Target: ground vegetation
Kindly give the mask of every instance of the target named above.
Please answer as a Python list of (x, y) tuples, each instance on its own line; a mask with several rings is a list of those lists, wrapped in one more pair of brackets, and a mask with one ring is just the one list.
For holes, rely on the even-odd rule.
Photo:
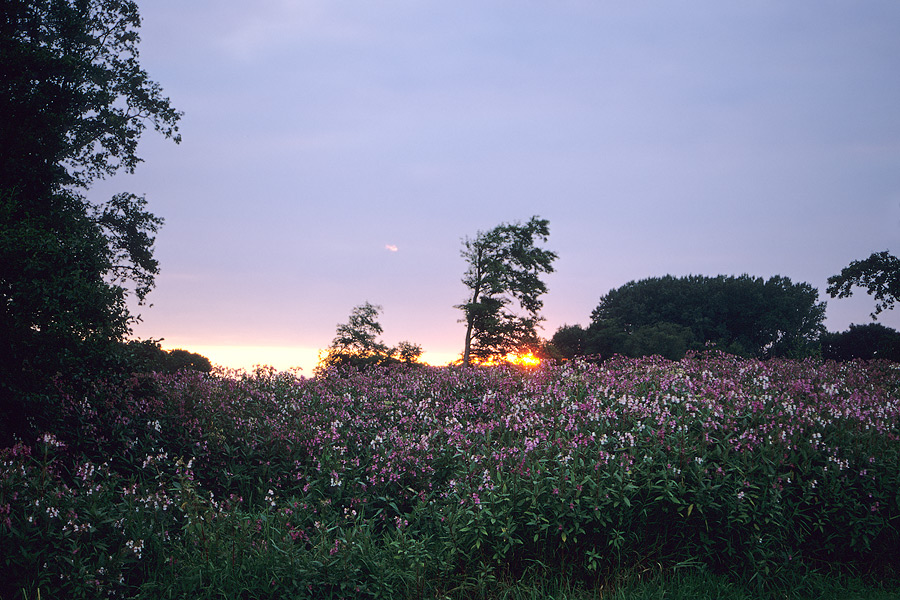
[(867, 590), (888, 590), (900, 572), (900, 474), (900, 372), (895, 363), (739, 359), (719, 352), (672, 361), (655, 358), (545, 364), (536, 369), (390, 366), (348, 370), (346, 376), (309, 379), (268, 369), (239, 374), (178, 373), (137, 376), (128, 381), (96, 382), (89, 394), (69, 393), (61, 381), (56, 420), (33, 444), (21, 442), (0, 451), (0, 555), (4, 563), (2, 598), (75, 597), (469, 598), (552, 593), (556, 597), (620, 597), (641, 582), (657, 596), (698, 587), (733, 598), (827, 597), (820, 582), (865, 578)]

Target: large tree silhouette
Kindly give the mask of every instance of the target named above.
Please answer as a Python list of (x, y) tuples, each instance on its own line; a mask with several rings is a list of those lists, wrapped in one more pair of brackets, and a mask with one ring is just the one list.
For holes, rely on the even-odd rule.
[(819, 338), (823, 331), (825, 304), (818, 301), (818, 291), (807, 283), (793, 283), (786, 277), (776, 276), (766, 280), (748, 275), (708, 277), (695, 275), (686, 277), (667, 276), (630, 282), (605, 294), (592, 314), (592, 322), (586, 333), (588, 353), (606, 355), (618, 353), (634, 356), (655, 354), (679, 359), (688, 349), (700, 349), (710, 342), (722, 350), (743, 356), (766, 357), (802, 357), (814, 352)]
[(536, 241), (546, 241), (549, 234), (548, 221), (534, 216), (526, 223), (503, 223), (486, 232), (478, 232), (475, 238), (466, 238), (463, 242), (462, 256), (468, 265), (462, 280), (470, 292), (466, 302), (455, 307), (463, 311), (466, 330), (462, 363), (469, 366), (473, 358), (482, 361), (498, 358), (537, 342), (536, 327), (540, 320), (539, 312), (543, 304), (540, 297), (548, 290), (540, 275), (553, 272), (552, 262), (558, 257), (555, 253), (536, 246)]
[(82, 193), (95, 181), (121, 170), (132, 171), (140, 161), (136, 144), (147, 126), (178, 142), (178, 113), (138, 63), (139, 17), (136, 3), (125, 0), (0, 0), (0, 273), (0, 408), (8, 419), (21, 414), (22, 401), (54, 372), (92, 372), (96, 367), (87, 360), (104, 355), (103, 346), (123, 340), (134, 320), (125, 303), (130, 289), (142, 303), (153, 284), (159, 267), (151, 252), (155, 234), (162, 221), (147, 211), (144, 198), (123, 192), (101, 206), (90, 203)]

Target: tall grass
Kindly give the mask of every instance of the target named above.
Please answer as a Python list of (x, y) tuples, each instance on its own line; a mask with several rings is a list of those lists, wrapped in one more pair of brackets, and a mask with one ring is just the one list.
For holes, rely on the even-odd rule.
[(562, 597), (652, 597), (660, 580), (668, 591), (703, 584), (738, 597), (800, 593), (823, 573), (868, 578), (875, 586), (896, 580), (900, 557), (900, 368), (897, 364), (741, 360), (721, 354), (704, 354), (673, 362), (657, 359), (613, 359), (602, 364), (576, 363), (521, 369), (392, 368), (330, 373), (312, 380), (264, 368), (252, 373), (145, 375), (117, 384), (96, 382), (85, 395), (61, 380), (47, 432), (33, 445), (20, 444), (0, 451), (0, 555), (5, 572), (1, 597), (244, 598), (389, 597), (393, 598)]

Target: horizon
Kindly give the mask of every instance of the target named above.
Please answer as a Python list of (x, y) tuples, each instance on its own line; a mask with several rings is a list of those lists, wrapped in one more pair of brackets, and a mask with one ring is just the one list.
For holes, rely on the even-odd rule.
[[(282, 372), (300, 368), (300, 374), (307, 377), (312, 376), (321, 354), (327, 350), (328, 344), (318, 347), (299, 347), (271, 345), (232, 345), (214, 344), (210, 345), (172, 342), (163, 339), (160, 346), (165, 350), (181, 349), (199, 354), (207, 358), (215, 366), (251, 372), (258, 366), (271, 366)], [(869, 314), (874, 308), (865, 309), (865, 305), (874, 307), (874, 303), (863, 289), (850, 298), (828, 300), (854, 304), (852, 311), (869, 310), (863, 322), (851, 322), (842, 328), (833, 329), (828, 326), (827, 307), (825, 321), (826, 329), (833, 334), (848, 330), (851, 325), (881, 324), (896, 330), (899, 326), (889, 323), (900, 319), (899, 315), (890, 310), (880, 313), (878, 320), (872, 320)], [(419, 362), (432, 366), (445, 366), (462, 358), (462, 342), (460, 342), (460, 349), (456, 351), (434, 351), (424, 348)], [(590, 324), (589, 318), (586, 323), (577, 323), (585, 327)], [(544, 338), (549, 341), (553, 334)]]
[[(93, 186), (87, 196), (99, 203), (124, 190), (147, 196), (149, 211), (166, 220), (154, 243), (161, 270), (133, 336), (185, 348), (241, 347), (260, 349), (260, 360), (288, 360), (294, 351), (307, 373), (312, 350), (325, 349), (354, 306), (366, 301), (383, 306), (384, 341), (390, 346), (407, 339), (440, 356), (461, 353), (464, 334), (455, 305), (465, 301), (460, 241), (482, 230), (537, 215), (550, 221), (548, 248), (558, 254), (542, 313), (545, 339), (565, 324), (586, 325), (601, 296), (627, 282), (670, 274), (781, 276), (813, 285), (828, 304), (826, 326), (831, 332), (868, 322), (874, 303), (861, 289), (851, 299), (829, 299), (826, 278), (877, 251), (900, 252), (900, 63), (900, 4), (883, 0), (856, 5), (766, 1), (732, 6), (708, 0), (679, 9), (642, 4), (582, 3), (518, 5), (506, 1), (415, 4), (402, 0), (353, 7), (320, 0), (256, 3), (159, 0), (141, 5), (141, 64), (183, 114), (180, 146), (147, 132), (137, 151), (144, 164)], [(897, 313), (882, 315), (878, 322), (900, 329)]]

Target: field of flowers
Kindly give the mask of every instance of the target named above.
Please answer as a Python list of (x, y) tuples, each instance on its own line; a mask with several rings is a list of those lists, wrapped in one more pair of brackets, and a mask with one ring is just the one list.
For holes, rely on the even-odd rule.
[(395, 367), (309, 378), (262, 369), (254, 373), (147, 375), (80, 388), (60, 382), (53, 418), (41, 440), (0, 450), (0, 598), (129, 598), (476, 597), (488, 595), (492, 584), (552, 571), (598, 589), (624, 573), (648, 569), (698, 568), (765, 590), (809, 570), (840, 568), (895, 577), (900, 567), (900, 364), (882, 362), (754, 361), (709, 352), (676, 362), (653, 358), (515, 368)]

